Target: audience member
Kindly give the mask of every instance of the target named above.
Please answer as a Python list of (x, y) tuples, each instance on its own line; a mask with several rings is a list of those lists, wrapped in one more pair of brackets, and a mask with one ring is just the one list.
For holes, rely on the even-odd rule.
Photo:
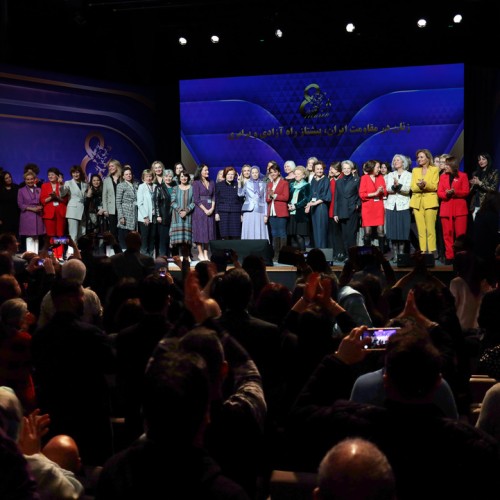
[(106, 374), (114, 372), (114, 357), (109, 340), (101, 329), (80, 320), (84, 305), (84, 292), (80, 283), (73, 280), (61, 279), (54, 283), (50, 294), (56, 311), (46, 325), (36, 330), (32, 340), (32, 350), (38, 402), (42, 411), (50, 414), (51, 424), (49, 435), (64, 434), (70, 435), (79, 443), (83, 463), (87, 465), (101, 465), (112, 452), (112, 439), (110, 423), (110, 397)]
[[(441, 378), (441, 357), (424, 332), (414, 329), (405, 335), (390, 336), (385, 362), (384, 380), (387, 393), (386, 408), (346, 401), (352, 388), (356, 365), (366, 357), (368, 351), (363, 347), (371, 341), (360, 337), (366, 328), (356, 328), (342, 340), (337, 353), (325, 357), (300, 394), (292, 411), (288, 425), (289, 459), (293, 457), (292, 463), (301, 470), (313, 470), (330, 447), (350, 435), (371, 440), (386, 455), (393, 469), (398, 489), (398, 499), (420, 499), (430, 495), (434, 498), (489, 498), (498, 487), (498, 446), (495, 439), (463, 422), (444, 418), (432, 403), (433, 394)], [(415, 473), (418, 469), (418, 481), (415, 481)]]
[(154, 271), (154, 261), (153, 257), (146, 255), (140, 253), (141, 247), (141, 237), (138, 231), (131, 230), (126, 234), (125, 239), (126, 250), (122, 253), (111, 256), (111, 262), (115, 272), (120, 277), (130, 277), (134, 278), (139, 282)]
[(146, 435), (132, 445), (109, 459), (100, 474), (95, 500), (115, 498), (129, 499), (146, 498), (156, 498), (159, 492), (170, 498), (249, 499), (241, 487), (223, 475), (219, 467), (202, 447), (204, 433), (208, 422), (210, 386), (206, 363), (199, 354), (181, 352), (172, 339), (168, 350), (155, 357), (148, 367), (144, 380), (143, 403), (143, 415)]
[(318, 472), (318, 485), (314, 491), (314, 500), (396, 500), (396, 484), (392, 468), (387, 458), (380, 449), (368, 440), (357, 438), (347, 438), (332, 447), (321, 461)]
[[(87, 323), (100, 327), (102, 326), (103, 308), (98, 295), (90, 288), (83, 288), (84, 298), (84, 302), (83, 313), (79, 319)], [(86, 274), (86, 268), (84, 263), (78, 259), (69, 259), (61, 268), (61, 279), (73, 280), (83, 286)], [(40, 308), (40, 313), (37, 324), (39, 328), (43, 327), (54, 316), (55, 309), (50, 290), (42, 300)]]
[(144, 311), (142, 318), (135, 324), (118, 332), (115, 341), (117, 364), (117, 387), (119, 404), (123, 405), (122, 413), (125, 418), (125, 429), (124, 436), (125, 442), (129, 444), (143, 433), (141, 413), (141, 396), (143, 388), (143, 378), (147, 363), (157, 343), (174, 328), (167, 318), (170, 298), (170, 286), (168, 278), (157, 275), (150, 275), (141, 282), (138, 289), (140, 302)]
[[(78, 471), (78, 459), (74, 463), (76, 470), (66, 469), (70, 466), (71, 458), (75, 453), (78, 458), (78, 449), (75, 442), (68, 436), (57, 436), (47, 443), (48, 452), (52, 459), (46, 454), (41, 442), (43, 436), (47, 433), (50, 422), (49, 414), (41, 415), (38, 409), (23, 418), (23, 408), (15, 393), (8, 387), (0, 387), (0, 412), (7, 422), (6, 430), (10, 438), (17, 443), (27, 462), (29, 471), (36, 482), (38, 492), (42, 500), (59, 499), (74, 499), (81, 498), (84, 488), (75, 476)], [(73, 445), (69, 448), (60, 445), (70, 439)], [(22, 498), (11, 496), (1, 497), (4, 498)]]
[(31, 335), (28, 330), (35, 321), (35, 317), (28, 311), (27, 303), (21, 298), (14, 298), (6, 301), (0, 305), (0, 385), (10, 387), (14, 390), (26, 413), (34, 411), (36, 407), (36, 400), (35, 389), (32, 376), (33, 367), (31, 353)]

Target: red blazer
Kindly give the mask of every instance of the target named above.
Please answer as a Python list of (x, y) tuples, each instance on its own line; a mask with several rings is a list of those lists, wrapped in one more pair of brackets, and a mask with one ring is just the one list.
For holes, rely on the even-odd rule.
[[(289, 182), (284, 179), (281, 176), (276, 186), (275, 193), (277, 196), (274, 200), (274, 206), (277, 217), (289, 217), (288, 204), (290, 194), (289, 193)], [(273, 185), (272, 181), (268, 182), (266, 192), (266, 199), (268, 206), (267, 214), (270, 215), (271, 205), (272, 200), (269, 196), (272, 191)]]
[[(40, 201), (43, 206), (43, 219), (54, 219), (58, 215), (63, 218), (65, 217), (68, 200), (68, 196), (65, 196), (58, 206), (55, 207), (53, 202), (51, 201), (47, 203), (45, 201), (48, 196), (52, 193), (52, 187), (50, 182), (44, 182), (41, 187)], [(60, 187), (58, 183), (56, 186), (56, 193), (59, 197), (59, 191)]]
[[(377, 175), (374, 182), (368, 174), (365, 174), (360, 177), (359, 195), (362, 201), (361, 210), (362, 227), (383, 225), (385, 220), (385, 214), (383, 198), (387, 196), (387, 191), (385, 181), (382, 174)], [(375, 198), (369, 197), (367, 195), (376, 191), (380, 186), (383, 186), (383, 192)]]
[[(465, 173), (458, 171), (458, 177), (454, 177), (450, 187), (450, 176), (444, 172), (440, 177), (438, 187), (438, 196), (441, 201), (440, 206), (440, 217), (451, 217), (467, 215), (468, 211), (467, 203), (466, 199), (469, 195), (470, 189), (468, 177)], [(452, 188), (456, 191), (450, 198), (445, 192)]]
[(335, 190), (336, 186), (336, 181), (344, 176), (342, 175), (344, 174), (340, 174), (337, 179), (333, 178), (330, 181), (330, 185), (331, 199), (329, 209), (329, 218), (333, 218), (335, 214), (334, 213)]

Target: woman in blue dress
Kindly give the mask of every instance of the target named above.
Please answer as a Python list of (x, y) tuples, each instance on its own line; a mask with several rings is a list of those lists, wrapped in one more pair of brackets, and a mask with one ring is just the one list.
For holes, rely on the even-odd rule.
[(253, 166), (251, 170), (251, 174), (250, 178), (244, 185), (240, 184), (238, 191), (239, 196), (244, 197), (244, 202), (242, 208), (243, 215), (241, 239), (265, 239), (269, 240), (267, 221), (266, 185), (261, 174), (259, 167)]

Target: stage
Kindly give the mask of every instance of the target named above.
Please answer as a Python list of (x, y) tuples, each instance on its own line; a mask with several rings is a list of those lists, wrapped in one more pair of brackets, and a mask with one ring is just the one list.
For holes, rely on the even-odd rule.
[[(277, 263), (273, 263), (273, 266), (266, 266), (266, 270), (271, 282), (281, 283), (291, 289), (294, 287), (297, 276), (297, 269), (295, 266)], [(442, 265), (438, 260), (434, 266), (427, 269), (440, 280), (447, 285), (454, 276), (453, 266), (449, 265)], [(413, 267), (399, 267), (392, 265), (397, 281), (411, 271)], [(174, 278), (181, 279), (180, 269), (174, 264), (170, 264), (169, 269)], [(338, 278), (343, 270), (343, 264), (340, 264), (331, 266)], [(191, 261), (191, 268), (194, 268), (199, 261)], [(234, 266), (228, 266), (229, 269)]]

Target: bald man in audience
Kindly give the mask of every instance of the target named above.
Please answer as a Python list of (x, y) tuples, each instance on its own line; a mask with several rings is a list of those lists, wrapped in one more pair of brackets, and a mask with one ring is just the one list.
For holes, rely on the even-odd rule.
[(386, 457), (375, 445), (368, 441), (360, 438), (351, 438), (343, 441), (331, 448), (320, 463), (318, 474), (318, 485), (315, 489), (313, 494), (314, 500), (396, 500), (395, 478), (391, 466)]

